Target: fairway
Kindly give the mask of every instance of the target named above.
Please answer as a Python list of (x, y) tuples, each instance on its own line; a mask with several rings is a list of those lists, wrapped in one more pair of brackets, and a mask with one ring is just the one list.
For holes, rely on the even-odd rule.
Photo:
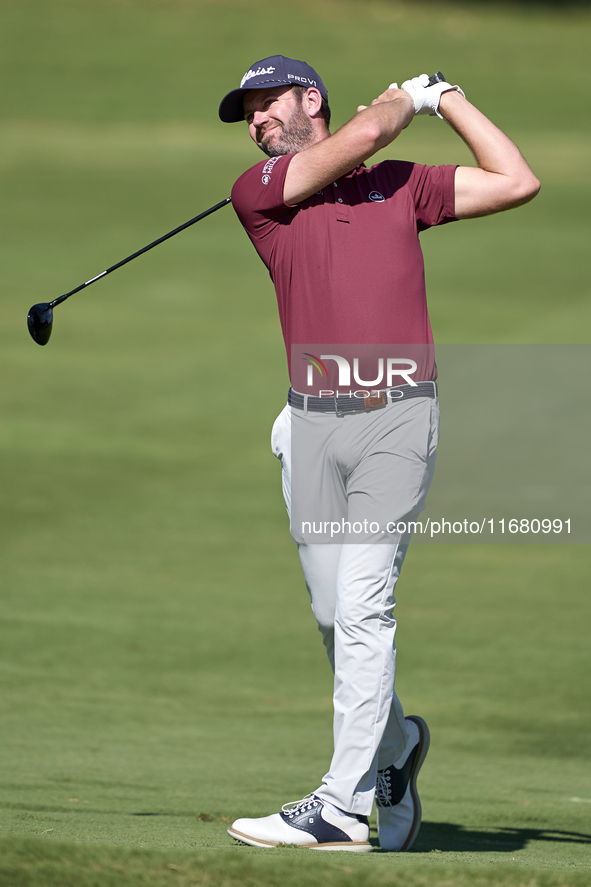
[[(219, 101), (253, 60), (277, 52), (311, 61), (330, 88), (334, 130), (393, 80), (440, 69), (516, 141), (542, 182), (541, 195), (517, 212), (445, 227), (423, 234), (430, 313), (437, 343), (588, 343), (591, 324), (588, 259), (591, 153), (590, 84), (587, 68), (591, 13), (583, 8), (475, 3), (464, 6), (325, 0), (275, 8), (261, 2), (181, 0), (4, 0), (0, 7), (0, 62), (7, 87), (0, 96), (1, 407), (0, 836), (0, 886), (170, 885), (355, 885), (556, 887), (589, 884), (591, 877), (589, 547), (581, 545), (420, 545), (410, 551), (397, 592), (398, 692), (408, 714), (422, 715), (431, 727), (432, 747), (419, 781), (424, 823), (412, 853), (321, 854), (285, 848), (267, 852), (237, 845), (225, 832), (236, 816), (265, 816), (314, 789), (328, 765), (332, 747), (332, 678), (310, 608), (281, 495), (280, 468), (269, 449), (270, 428), (285, 401), (288, 379), (273, 286), (229, 206), (56, 307), (51, 342), (38, 348), (26, 332), (29, 305), (52, 300), (229, 195), (234, 179), (261, 158), (242, 125), (225, 126), (216, 119)], [(464, 144), (439, 119), (419, 118), (383, 155), (436, 164), (473, 162)], [(239, 391), (262, 392), (255, 405)]]

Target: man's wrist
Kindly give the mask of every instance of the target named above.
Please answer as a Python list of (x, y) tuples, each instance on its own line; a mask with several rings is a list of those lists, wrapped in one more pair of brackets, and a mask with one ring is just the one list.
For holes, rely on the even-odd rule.
[(406, 120), (404, 127), (408, 126), (414, 117), (414, 101), (411, 95), (404, 90), (400, 90), (398, 95), (395, 100), (400, 102), (402, 106), (406, 108), (405, 116)]
[(399, 96), (401, 99), (408, 100), (409, 105), (412, 109), (414, 115), (414, 101), (412, 96), (405, 90), (400, 89), (400, 96)]
[(407, 127), (414, 116), (414, 103), (412, 97), (405, 91), (397, 89), (395, 95), (389, 96), (387, 91), (376, 100), (372, 101), (371, 106), (358, 106), (358, 113), (363, 112), (372, 111), (376, 113), (377, 119), (384, 122), (391, 121), (392, 110), (394, 110), (399, 120), (402, 116), (402, 128)]
[(466, 101), (465, 97), (457, 89), (450, 89), (441, 94), (439, 101), (438, 110), (444, 119), (446, 116), (446, 109), (451, 111), (454, 107), (458, 107), (460, 103), (465, 103)]

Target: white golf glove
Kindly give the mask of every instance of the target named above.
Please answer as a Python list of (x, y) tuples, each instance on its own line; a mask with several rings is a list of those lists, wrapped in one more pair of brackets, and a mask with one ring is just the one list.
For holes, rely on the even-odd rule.
[[(431, 86), (429, 84), (429, 76), (424, 73), (419, 76), (403, 82), (401, 88), (410, 94), (414, 103), (415, 115), (422, 114), (436, 115), (442, 117), (438, 110), (439, 103), (441, 95), (447, 91), (453, 90), (458, 91), (465, 99), (465, 94), (459, 86), (450, 84), (444, 81), (438, 82)], [(397, 84), (393, 83), (389, 88), (398, 88)]]

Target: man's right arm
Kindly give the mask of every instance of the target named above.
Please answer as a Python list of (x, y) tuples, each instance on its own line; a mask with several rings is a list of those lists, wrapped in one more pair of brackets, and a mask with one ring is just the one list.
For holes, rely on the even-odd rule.
[(390, 144), (411, 121), (414, 115), (414, 102), (407, 92), (399, 89), (388, 89), (367, 107), (362, 106), (353, 118), (334, 134), (298, 153), (291, 160), (284, 183), (283, 198), (287, 205), (298, 204), (337, 179), (351, 171), (382, 148)]

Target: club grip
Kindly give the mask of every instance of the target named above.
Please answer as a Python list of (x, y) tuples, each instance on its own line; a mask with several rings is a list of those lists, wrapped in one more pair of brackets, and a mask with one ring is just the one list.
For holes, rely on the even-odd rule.
[(433, 75), (429, 78), (428, 85), (432, 86), (439, 82), (445, 82), (446, 79), (442, 72), (438, 71)]

